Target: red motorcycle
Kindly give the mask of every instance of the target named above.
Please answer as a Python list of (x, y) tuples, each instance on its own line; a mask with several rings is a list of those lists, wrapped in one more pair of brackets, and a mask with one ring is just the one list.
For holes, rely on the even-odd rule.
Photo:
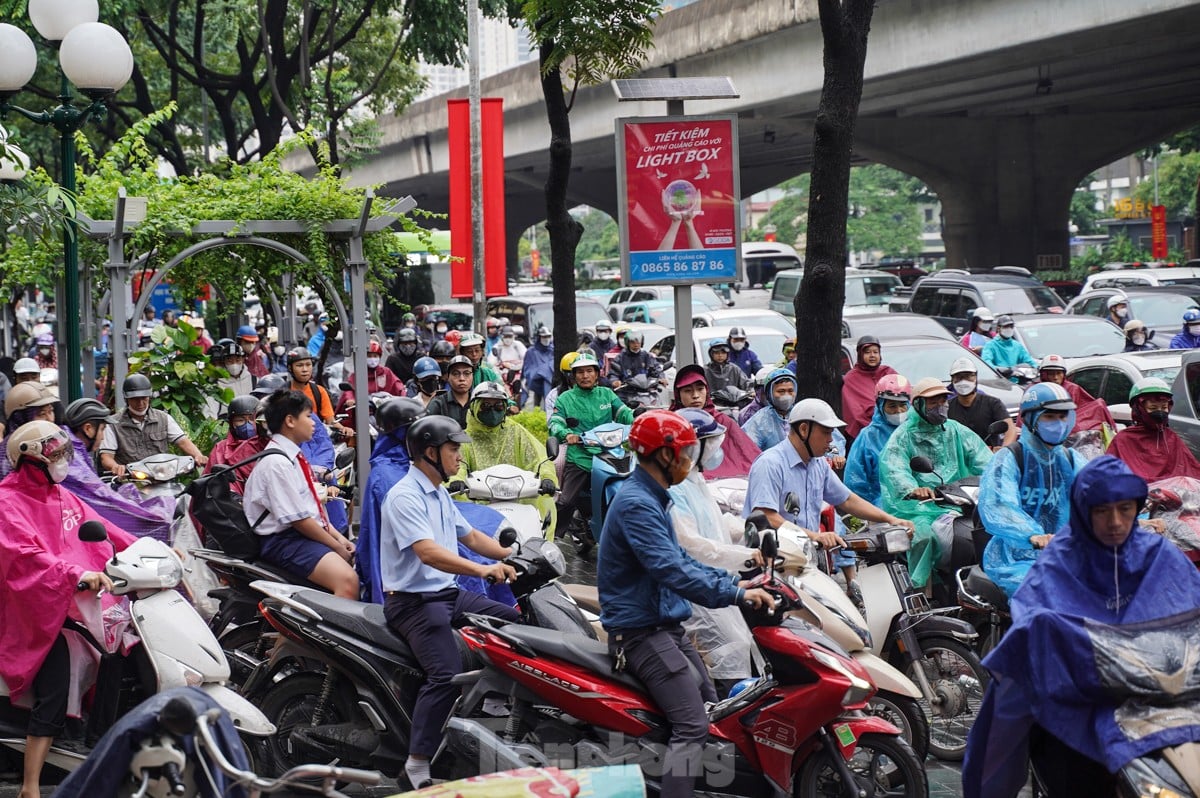
[[(802, 604), (801, 596), (769, 570), (755, 581), (776, 597), (774, 612), (742, 610), (768, 665), (763, 676), (738, 694), (709, 707), (710, 730), (704, 753), (704, 773), (696, 781), (697, 794), (807, 798), (811, 796), (927, 796), (927, 780), (920, 760), (891, 723), (862, 712), (875, 689), (860, 665), (820, 630), (787, 614)], [(669, 731), (668, 723), (635, 675), (613, 671), (608, 647), (599, 641), (478, 617), (460, 632), (468, 647), (486, 664), (467, 679), (436, 759), (455, 772), (487, 772), (528, 765), (567, 767), (639, 763), (649, 785), (656, 788)], [(774, 536), (768, 532), (762, 541), (765, 562), (774, 562)]]
[(1180, 548), (1190, 560), (1200, 568), (1200, 480), (1187, 477), (1171, 477), (1150, 484), (1146, 508), (1149, 518), (1162, 520), (1165, 524), (1164, 536)]

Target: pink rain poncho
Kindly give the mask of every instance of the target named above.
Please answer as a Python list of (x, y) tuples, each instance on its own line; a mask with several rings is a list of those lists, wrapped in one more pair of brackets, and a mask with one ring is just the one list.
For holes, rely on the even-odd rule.
[[(0, 614), (0, 675), (8, 686), (14, 701), (27, 692), (75, 603), (76, 585), (84, 571), (102, 571), (112, 551), (107, 543), (85, 543), (78, 540), (78, 528), (89, 519), (102, 522), (118, 552), (135, 541), (134, 537), (108, 522), (68, 490), (49, 481), (42, 469), (27, 466), (17, 469), (0, 482)], [(104, 609), (123, 600), (106, 593), (103, 598)]]

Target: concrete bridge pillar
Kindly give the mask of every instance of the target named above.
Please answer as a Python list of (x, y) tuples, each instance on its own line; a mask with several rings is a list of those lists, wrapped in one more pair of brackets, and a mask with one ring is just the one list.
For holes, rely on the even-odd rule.
[(1157, 113), (1151, 114), (1111, 114), (1031, 115), (1018, 117), (860, 118), (856, 131), (855, 149), (862, 155), (919, 177), (938, 194), (943, 206), (947, 266), (958, 268), (983, 268), (1006, 264), (1031, 268), (1066, 268), (1069, 264), (1069, 203), (1077, 184), (1093, 170), (1188, 125), (1187, 114)]

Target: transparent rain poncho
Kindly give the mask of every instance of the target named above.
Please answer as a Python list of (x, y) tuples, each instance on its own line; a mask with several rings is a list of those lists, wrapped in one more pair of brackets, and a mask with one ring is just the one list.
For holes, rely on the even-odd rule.
[(1020, 470), (1012, 451), (1004, 448), (998, 451), (981, 478), (978, 507), (984, 528), (993, 536), (984, 552), (982, 563), (985, 573), (1011, 598), (1042, 551), (1033, 547), (1028, 538), (1037, 535), (1052, 534), (1069, 522), (1070, 490), (1076, 474), (1087, 462), (1087, 458), (1078, 452), (1061, 446), (1048, 447), (1027, 426), (1020, 433), (1023, 463)]
[[(467, 415), (466, 431), (472, 440), (461, 447), (462, 463), (458, 472), (452, 479), (465, 479), (469, 473), (496, 465), (506, 463), (537, 474), (540, 479), (549, 479), (558, 484), (555, 463), (547, 460), (544, 446), (524, 427), (508, 417), (498, 426), (490, 427), (480, 422), (475, 412), (476, 403), (472, 403)], [(549, 529), (549, 536), (552, 540), (556, 522), (554, 496), (540, 496), (535, 499), (522, 499), (523, 503), (533, 504), (544, 519), (548, 513), (552, 519)]]
[[(671, 519), (680, 547), (700, 562), (736, 573), (745, 568), (744, 562), (753, 556), (753, 550), (733, 543), (733, 532), (743, 529), (742, 519), (721, 512), (701, 473), (694, 469), (683, 482), (668, 489), (672, 502), (670, 510)], [(739, 679), (751, 676), (751, 664), (758, 654), (750, 631), (736, 605), (711, 610), (693, 602), (691, 617), (684, 623), (685, 629), (708, 666), (713, 679)]]
[[(950, 420), (941, 425), (928, 424), (914, 409), (910, 411), (907, 421), (895, 431), (881, 453), (879, 467), (882, 507), (887, 512), (914, 522), (915, 531), (908, 559), (912, 582), (921, 588), (927, 584), (940, 553), (940, 547), (932, 528), (932, 522), (948, 510), (933, 503), (904, 498), (919, 487), (939, 487), (943, 479), (948, 483), (970, 476), (980, 476), (992, 457), (991, 452), (978, 435), (960, 423)], [(913, 473), (909, 464), (913, 456), (924, 456), (931, 460), (938, 475)]]

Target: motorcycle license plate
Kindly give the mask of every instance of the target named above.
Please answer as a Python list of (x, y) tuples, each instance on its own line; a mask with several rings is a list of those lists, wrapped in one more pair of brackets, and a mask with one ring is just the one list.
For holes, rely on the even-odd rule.
[(848, 724), (840, 724), (834, 728), (834, 733), (842, 747), (847, 747), (852, 746), (856, 740), (853, 730)]

